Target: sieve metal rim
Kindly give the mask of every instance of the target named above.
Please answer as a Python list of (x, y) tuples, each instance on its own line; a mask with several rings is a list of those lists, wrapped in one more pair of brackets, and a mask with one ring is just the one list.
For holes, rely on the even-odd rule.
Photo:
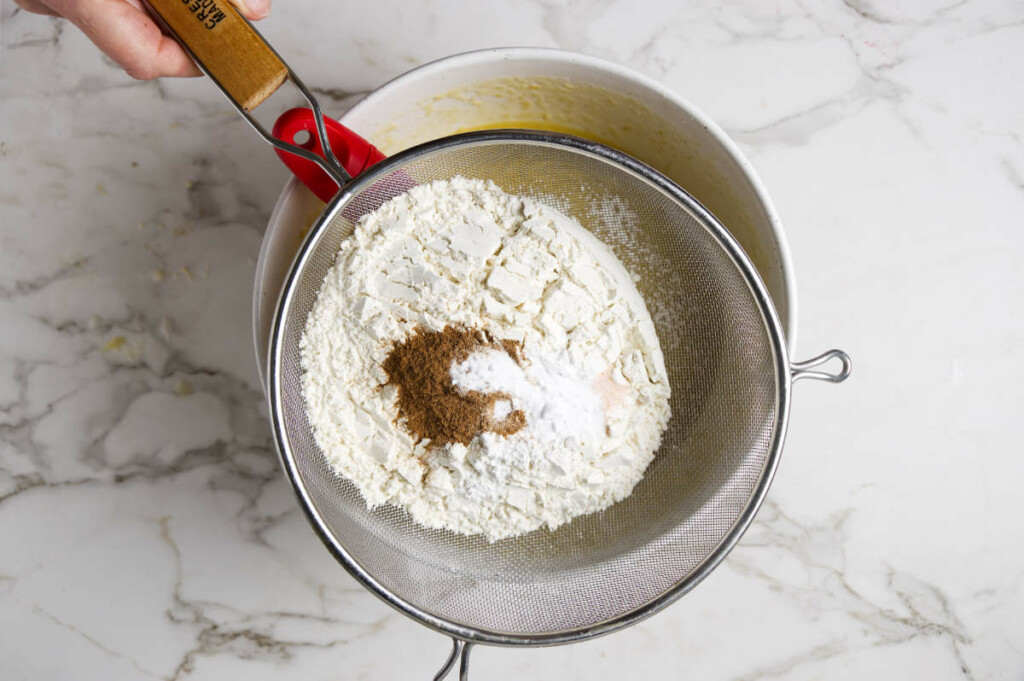
[[(381, 600), (414, 620), (448, 636), (470, 642), (506, 646), (541, 646), (573, 643), (611, 633), (641, 621), (673, 603), (700, 583), (728, 554), (748, 528), (764, 500), (776, 471), (786, 433), (793, 376), (781, 325), (766, 288), (743, 249), (721, 223), (689, 193), (650, 166), (605, 145), (564, 134), (521, 130), (491, 130), (463, 133), (422, 144), (385, 159), (345, 185), (329, 203), (305, 237), (287, 273), (275, 309), (268, 352), (268, 402), (272, 432), (279, 459), (304, 512), (318, 537), (349, 574)], [(684, 205), (726, 252), (741, 273), (757, 305), (767, 331), (774, 360), (778, 406), (771, 440), (760, 476), (744, 508), (719, 544), (684, 578), (643, 605), (610, 619), (581, 627), (539, 634), (520, 634), (475, 627), (435, 615), (407, 601), (386, 588), (358, 563), (328, 528), (304, 484), (285, 434), (285, 418), (281, 392), (281, 369), (284, 327), (300, 276), (328, 226), (361, 186), (372, 182), (415, 159), (458, 146), (511, 143), (568, 148), (577, 153), (613, 163), (648, 182)]]

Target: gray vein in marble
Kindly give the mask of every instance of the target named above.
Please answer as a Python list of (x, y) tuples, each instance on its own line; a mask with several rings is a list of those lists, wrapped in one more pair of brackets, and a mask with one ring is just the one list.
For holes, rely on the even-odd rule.
[(0, 296), (9, 297), (22, 296), (40, 291), (53, 283), (64, 279), (73, 274), (80, 274), (88, 263), (90, 256), (81, 256), (66, 262), (60, 263), (58, 269), (50, 273), (43, 274), (30, 279), (19, 279), (15, 281), (13, 287), (5, 287), (0, 283)]
[(160, 678), (157, 674), (145, 669), (132, 657), (123, 654), (111, 649), (77, 627), (63, 621), (51, 613), (41, 608), (37, 605), (33, 605), (31, 609), (35, 614), (45, 617), (55, 624), (73, 633), (82, 638), (96, 648), (113, 657), (126, 660), (138, 671), (148, 677), (155, 678)]
[(1004, 157), (1000, 161), (1003, 171), (1011, 184), (1020, 189), (1024, 190), (1024, 177), (1018, 169), (1009, 158)]
[(728, 128), (729, 134), (742, 143), (755, 147), (762, 144), (779, 144), (798, 146), (806, 144), (817, 134), (852, 117), (868, 106), (880, 102), (889, 102), (893, 107), (893, 111), (919, 141), (926, 141), (917, 122), (907, 116), (901, 105), (911, 92), (907, 86), (897, 82), (886, 75), (902, 63), (902, 58), (894, 57), (888, 63), (876, 66), (867, 66), (853, 37), (843, 33), (841, 37), (847, 44), (862, 76), (842, 98), (824, 101), (757, 128), (748, 129)]
[[(288, 612), (262, 612), (256, 617), (246, 615), (233, 622), (218, 622), (205, 612), (212, 606), (224, 608), (223, 604), (193, 601), (183, 597), (182, 566), (182, 552), (171, 535), (168, 518), (161, 518), (159, 522), (161, 538), (171, 550), (175, 560), (176, 574), (172, 595), (174, 607), (165, 614), (172, 623), (199, 626), (195, 645), (185, 653), (168, 681), (177, 681), (191, 674), (198, 658), (223, 653), (232, 654), (242, 659), (276, 659), (287, 662), (299, 650), (308, 648), (327, 649), (351, 643), (353, 638), (337, 638), (321, 643), (309, 641), (281, 639), (268, 632), (268, 626), (260, 627), (249, 626), (256, 618), (268, 618), (272, 621), (282, 619), (296, 619), (332, 625), (342, 623), (335, 618)], [(372, 635), (383, 629), (390, 614), (366, 627), (365, 633), (355, 638)]]
[(846, 119), (866, 106), (867, 102), (855, 99), (846, 99), (839, 101), (831, 101), (819, 104), (807, 109), (784, 117), (761, 127), (746, 129), (731, 127), (727, 129), (728, 134), (738, 142), (751, 146), (767, 144), (782, 144), (792, 146), (798, 146), (806, 143), (817, 134)]
[(52, 489), (66, 487), (96, 484), (97, 480), (91, 478), (50, 482), (46, 481), (43, 475), (38, 473), (31, 474), (12, 474), (7, 480), (14, 482), (14, 487), (0, 495), (0, 505), (13, 498), (23, 493), (41, 488)]
[(856, 15), (873, 22), (887, 24), (892, 24), (897, 23), (880, 14), (867, 0), (842, 0), (843, 4), (853, 11)]
[(982, 29), (975, 29), (970, 32), (970, 37), (977, 37), (1010, 29), (1021, 28), (1024, 24), (1024, 19), (1005, 22), (995, 22), (987, 24)]
[(843, 4), (860, 17), (869, 21), (880, 24), (899, 26), (910, 25), (927, 25), (958, 8), (967, 4), (968, 0), (956, 0), (950, 4), (935, 10), (931, 17), (926, 20), (914, 21), (907, 19), (899, 19), (886, 16), (883, 11), (877, 8), (868, 0), (841, 0)]
[(340, 88), (319, 87), (309, 86), (310, 91), (319, 98), (325, 98), (332, 102), (342, 102), (356, 97), (361, 98), (365, 97), (370, 92), (363, 90), (357, 90), (351, 91)]
[(109, 78), (92, 75), (83, 76), (74, 86), (74, 91), (82, 91), (95, 94), (119, 90), (136, 89), (144, 89), (154, 91), (160, 99), (166, 98), (165, 91), (159, 80), (153, 80), (147, 81), (131, 79), (119, 71), (115, 71), (116, 66), (111, 61), (110, 65), (112, 73)]
[[(964, 657), (962, 647), (971, 643), (972, 639), (942, 589), (886, 565), (886, 586), (903, 608), (903, 613), (875, 602), (856, 588), (847, 577), (845, 552), (846, 524), (854, 511), (849, 509), (835, 513), (826, 524), (814, 525), (801, 524), (785, 513), (778, 504), (769, 499), (762, 508), (757, 519), (727, 563), (733, 569), (757, 579), (811, 613), (842, 612), (866, 626), (866, 642), (862, 644), (840, 639), (813, 648), (735, 678), (739, 681), (781, 677), (798, 667), (849, 653), (861, 648), (898, 645), (920, 637), (937, 637), (945, 639), (965, 678), (973, 681), (975, 677)], [(809, 571), (806, 583), (799, 584), (787, 581), (765, 571), (757, 555), (761, 551), (788, 553)]]
[[(727, 132), (738, 141), (748, 145), (779, 144), (797, 146), (805, 144), (817, 134), (852, 117), (869, 105), (881, 101), (890, 101), (897, 105), (907, 90), (897, 84), (865, 74), (856, 87), (841, 99), (822, 102), (802, 111), (791, 114), (764, 126), (748, 129), (729, 128)], [(912, 132), (919, 136), (918, 128), (907, 121)]]
[(537, 0), (537, 4), (544, 9), (542, 25), (556, 45), (563, 49), (594, 53), (596, 47), (587, 35), (588, 22), (615, 4), (615, 0), (571, 0), (567, 2), (560, 0)]
[[(59, 43), (65, 27), (65, 20), (56, 18), (49, 18), (49, 23), (52, 28), (52, 34), (49, 36), (27, 38), (23, 40), (11, 43), (5, 43), (3, 47), (7, 50), (16, 50), (26, 48), (45, 46), (56, 47)], [(16, 11), (9, 16), (12, 18), (19, 12)]]
[[(31, 490), (56, 486), (78, 485), (112, 480), (115, 484), (139, 477), (152, 480), (211, 464), (227, 465), (232, 474), (243, 478), (252, 476), (251, 471), (229, 463), (239, 452), (258, 453), (275, 463), (267, 473), (258, 476), (259, 481), (274, 478), (276, 463), (262, 416), (248, 426), (236, 414), (237, 429), (232, 443), (219, 442), (210, 447), (186, 451), (169, 461), (160, 460), (156, 454), (135, 457), (131, 460), (115, 465), (106, 460), (102, 444), (112, 428), (120, 421), (129, 404), (143, 392), (167, 390), (164, 386), (173, 379), (187, 378), (201, 390), (214, 396), (236, 412), (262, 415), (262, 395), (239, 380), (213, 369), (194, 365), (173, 352), (159, 375), (144, 366), (112, 366), (110, 377), (100, 377), (99, 381), (114, 380), (122, 387), (109, 411), (108, 426), (97, 430), (83, 445), (79, 459), (95, 472), (90, 478), (54, 479), (48, 474), (48, 458), (34, 442), (32, 434), (39, 422), (51, 414), (63, 403), (74, 398), (96, 381), (87, 380), (58, 396), (41, 410), (33, 413), (19, 409), (5, 412), (10, 421), (0, 424), (0, 437), (35, 462), (37, 473), (8, 476), (8, 485), (14, 484), (0, 496), (0, 503)], [(130, 328), (155, 337), (158, 323), (138, 319)], [(73, 325), (63, 327), (65, 334), (96, 336), (97, 330), (86, 330)], [(19, 366), (16, 375), (23, 392), (27, 375), (25, 366)]]

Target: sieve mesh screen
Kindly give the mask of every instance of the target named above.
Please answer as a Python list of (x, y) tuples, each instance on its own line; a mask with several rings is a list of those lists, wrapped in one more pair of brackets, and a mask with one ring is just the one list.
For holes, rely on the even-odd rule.
[[(334, 208), (290, 280), (284, 311), (275, 329), (272, 396), (281, 451), (310, 500), (312, 514), (324, 533), (392, 595), (436, 617), (475, 630), (513, 636), (536, 636), (590, 627), (640, 609), (689, 577), (733, 531), (777, 454), (782, 392), (777, 371), (778, 349), (763, 307), (744, 275), (744, 266), (724, 246), (694, 208), (623, 162), (560, 144), (492, 135), (402, 157), (402, 162), (354, 183), (351, 197)], [(630, 497), (604, 511), (578, 518), (555, 531), (542, 530), (497, 542), (419, 527), (400, 509), (386, 505), (369, 511), (355, 487), (335, 474), (318, 449), (305, 414), (298, 347), (307, 318), (341, 241), (352, 232), (355, 219), (412, 185), (457, 176), (492, 180), (507, 192), (537, 198), (571, 216), (608, 245), (633, 274), (654, 318), (670, 379), (672, 416), (657, 456)]]

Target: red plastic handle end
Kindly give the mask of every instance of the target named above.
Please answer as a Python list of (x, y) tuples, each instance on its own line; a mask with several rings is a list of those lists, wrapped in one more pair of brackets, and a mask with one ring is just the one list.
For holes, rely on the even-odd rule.
[[(324, 121), (332, 152), (351, 177), (356, 177), (366, 169), (384, 159), (385, 155), (360, 136), (333, 119), (326, 117)], [(313, 112), (307, 108), (297, 108), (284, 112), (275, 123), (272, 133), (275, 138), (302, 147), (324, 159), (324, 152), (317, 133)], [(335, 181), (315, 163), (280, 149), (274, 150), (294, 175), (308, 187), (321, 201), (328, 202), (340, 189)]]

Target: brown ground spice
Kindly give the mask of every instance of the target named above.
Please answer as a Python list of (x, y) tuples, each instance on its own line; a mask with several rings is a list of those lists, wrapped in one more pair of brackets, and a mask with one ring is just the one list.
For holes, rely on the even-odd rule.
[(395, 344), (383, 364), (389, 383), (397, 386), (399, 414), (408, 430), (420, 440), (428, 439), (430, 449), (455, 442), (467, 445), (478, 434), (487, 431), (509, 436), (526, 425), (526, 414), (517, 409), (497, 423), (493, 417), (495, 402), (511, 399), (506, 392), (483, 393), (476, 391), (463, 391), (451, 384), (450, 369), (453, 362), (461, 362), (478, 349), (489, 348), (506, 352), (516, 361), (520, 361), (521, 343), (509, 340), (497, 340), (488, 332), (457, 326), (448, 326), (439, 332), (420, 328), (404, 341)]

